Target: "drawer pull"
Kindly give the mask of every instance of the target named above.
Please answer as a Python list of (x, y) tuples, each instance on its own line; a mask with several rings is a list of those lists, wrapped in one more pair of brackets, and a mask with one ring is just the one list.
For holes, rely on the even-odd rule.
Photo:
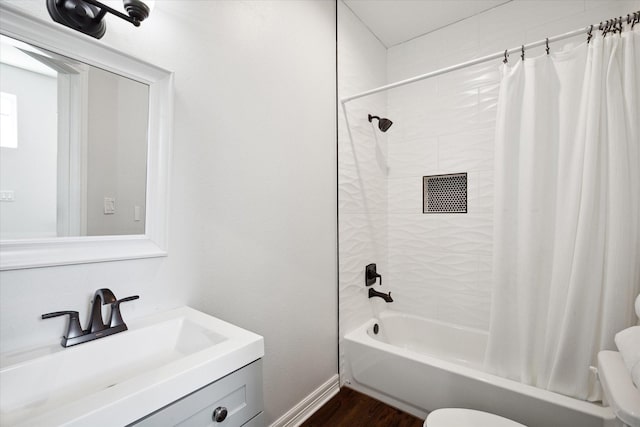
[(225, 420), (228, 414), (227, 408), (223, 407), (217, 407), (213, 412), (212, 419), (217, 422), (221, 422)]

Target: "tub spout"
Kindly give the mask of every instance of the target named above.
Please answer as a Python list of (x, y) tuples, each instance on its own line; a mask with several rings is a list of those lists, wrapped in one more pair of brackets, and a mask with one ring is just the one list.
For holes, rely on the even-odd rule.
[(372, 288), (369, 288), (368, 295), (369, 298), (378, 297), (382, 298), (384, 301), (388, 303), (393, 302), (393, 300), (391, 296), (391, 292), (387, 293), (378, 292)]

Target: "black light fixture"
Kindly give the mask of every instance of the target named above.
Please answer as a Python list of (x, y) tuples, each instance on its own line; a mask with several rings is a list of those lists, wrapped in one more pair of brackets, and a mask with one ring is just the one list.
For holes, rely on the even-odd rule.
[(383, 132), (385, 132), (390, 128), (393, 123), (392, 121), (386, 118), (382, 118), (368, 114), (368, 120), (370, 123), (374, 119), (378, 119), (379, 124), (378, 125), (379, 129)]
[(131, 23), (135, 26), (140, 26), (140, 23), (148, 17), (151, 11), (150, 1), (144, 2), (140, 0), (123, 0), (123, 4), (127, 14), (123, 13), (95, 0), (46, 0), (47, 8), (49, 13), (53, 20), (57, 22), (98, 39), (102, 37), (106, 31), (106, 24), (103, 18), (108, 13), (115, 15)]

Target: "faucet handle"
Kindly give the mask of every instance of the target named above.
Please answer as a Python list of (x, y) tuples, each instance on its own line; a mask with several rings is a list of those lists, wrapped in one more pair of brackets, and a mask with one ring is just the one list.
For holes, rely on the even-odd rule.
[(43, 314), (41, 316), (42, 319), (46, 319), (56, 317), (67, 315), (69, 316), (69, 321), (67, 331), (64, 338), (66, 339), (78, 337), (84, 334), (79, 319), (79, 313), (76, 311), (58, 311), (60, 312), (55, 312)]
[(110, 323), (109, 327), (115, 327), (123, 325), (126, 331), (126, 326), (122, 318), (120, 310), (120, 304), (124, 302), (132, 301), (140, 298), (138, 295), (134, 295), (117, 300), (111, 304), (111, 312)]
[(374, 263), (370, 263), (372, 264), (368, 264), (365, 268), (365, 283), (367, 287), (375, 284), (376, 283), (376, 279), (379, 278), (380, 280), (380, 285), (382, 285), (382, 276), (378, 273), (377, 272), (377, 265)]

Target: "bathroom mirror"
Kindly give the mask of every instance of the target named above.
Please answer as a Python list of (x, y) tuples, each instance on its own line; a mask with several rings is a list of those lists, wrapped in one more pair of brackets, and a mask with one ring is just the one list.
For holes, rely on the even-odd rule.
[(172, 73), (127, 55), (68, 29), (30, 16), (10, 6), (0, 4), (0, 65), (2, 106), (0, 148), (0, 270), (159, 256), (166, 255), (166, 219), (172, 110)]
[(77, 236), (136, 235), (145, 233), (145, 206), (149, 85), (144, 83), (71, 59), (0, 34), (0, 94), (1, 98), (0, 175), (0, 240), (7, 240)]

